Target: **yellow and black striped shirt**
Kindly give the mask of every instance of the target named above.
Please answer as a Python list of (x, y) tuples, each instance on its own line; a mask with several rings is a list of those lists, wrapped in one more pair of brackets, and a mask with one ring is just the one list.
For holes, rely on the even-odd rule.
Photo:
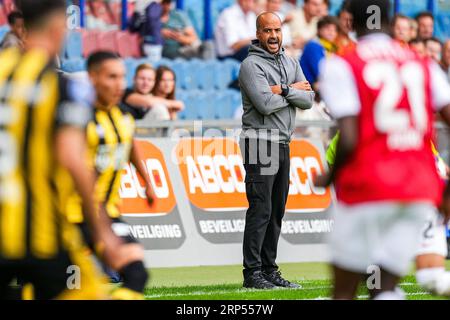
[(15, 260), (28, 258), (49, 259), (55, 257), (64, 246), (62, 242), (66, 215), (61, 211), (65, 206), (61, 187), (73, 184), (68, 173), (59, 166), (55, 159), (54, 136), (62, 126), (75, 126), (83, 128), (93, 115), (88, 103), (83, 104), (70, 98), (76, 91), (72, 83), (56, 72), (47, 54), (39, 49), (35, 49), (22, 53), (18, 49), (13, 48), (0, 52), (0, 259)]
[[(115, 106), (108, 110), (97, 108), (95, 110), (94, 120), (89, 123), (87, 127), (87, 136), (89, 152), (89, 163), (94, 167), (97, 174), (97, 179), (95, 191), (96, 200), (103, 205), (104, 205), (108, 214), (112, 218), (116, 218), (120, 217), (120, 212), (118, 206), (120, 202), (119, 191), (122, 172), (125, 165), (129, 160), (130, 156), (135, 128), (134, 119), (130, 114), (122, 112), (119, 107)], [(69, 221), (73, 223), (79, 223), (83, 222), (83, 216), (81, 204), (79, 197), (74, 195), (69, 202), (68, 213)]]

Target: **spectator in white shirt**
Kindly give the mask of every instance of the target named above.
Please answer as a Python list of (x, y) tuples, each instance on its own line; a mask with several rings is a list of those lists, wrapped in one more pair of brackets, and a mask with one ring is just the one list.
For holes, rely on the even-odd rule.
[(269, 12), (273, 12), (277, 14), (281, 20), (283, 25), (282, 24), (283, 44), (284, 48), (286, 49), (292, 45), (292, 39), (289, 26), (286, 23), (285, 15), (282, 11), (282, 8), (285, 2), (284, 0), (267, 0), (266, 3), (266, 9), (265, 11)]
[(324, 9), (326, 6), (325, 0), (304, 0), (304, 4), (302, 8), (298, 8), (298, 9), (292, 12), (288, 18), (290, 21), (289, 25), (291, 32), (294, 47), (298, 49), (302, 49), (307, 42), (315, 37), (317, 33), (317, 24), (319, 19), (324, 13)]
[(237, 0), (236, 4), (226, 9), (220, 14), (215, 31), (216, 46), (219, 59), (232, 58), (242, 62), (247, 56), (248, 52), (248, 48), (255, 37), (256, 31), (256, 16), (255, 12), (256, 8), (256, 0)]

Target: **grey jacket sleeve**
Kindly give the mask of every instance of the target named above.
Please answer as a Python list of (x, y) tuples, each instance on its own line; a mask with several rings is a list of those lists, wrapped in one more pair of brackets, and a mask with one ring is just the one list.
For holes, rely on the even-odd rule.
[(239, 81), (241, 88), (250, 100), (253, 106), (262, 114), (266, 116), (269, 115), (289, 106), (291, 102), (279, 95), (273, 94), (264, 72), (258, 65), (250, 61), (244, 61), (241, 66), (239, 77)]
[[(289, 103), (297, 108), (303, 109), (303, 110), (307, 109), (311, 109), (314, 101), (315, 95), (314, 91), (309, 91), (299, 90), (294, 88), (290, 88), (289, 94), (286, 98), (289, 102)], [(295, 66), (296, 64), (296, 69), (295, 82), (307, 81), (300, 67), (298, 62), (296, 61)]]

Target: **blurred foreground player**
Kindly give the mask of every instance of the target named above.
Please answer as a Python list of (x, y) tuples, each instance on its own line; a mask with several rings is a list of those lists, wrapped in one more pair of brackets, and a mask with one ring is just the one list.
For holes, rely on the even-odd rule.
[[(125, 77), (126, 71), (123, 62), (116, 54), (109, 52), (96, 52), (89, 57), (87, 62), (89, 76), (97, 94), (94, 120), (89, 123), (86, 130), (89, 152), (89, 161), (96, 171), (97, 179), (95, 190), (95, 197), (105, 209), (112, 221), (112, 227), (116, 235), (122, 238), (130, 255), (127, 259), (118, 262), (110, 267), (119, 272), (124, 282), (122, 287), (115, 290), (111, 296), (115, 299), (124, 299), (128, 300), (143, 299), (143, 293), (148, 277), (143, 261), (144, 257), (143, 248), (131, 234), (129, 225), (121, 220), (118, 206), (120, 201), (119, 194), (120, 181), (124, 165), (130, 160), (140, 175), (144, 179), (148, 201), (152, 204), (154, 200), (153, 189), (133, 138), (134, 132), (134, 119), (129, 113), (122, 113), (118, 106), (123, 96), (126, 82)], [(69, 221), (79, 224), (89, 244), (91, 242), (92, 236), (84, 222), (82, 209), (78, 196), (74, 195), (69, 203), (68, 211)]]
[[(21, 53), (18, 48), (8, 48), (0, 54), (0, 245), (0, 299), (11, 297), (9, 283), (14, 277), (33, 285), (35, 299), (94, 299), (105, 298), (101, 273), (97, 272), (90, 260), (83, 254), (85, 249), (78, 229), (67, 221), (63, 211), (65, 186), (74, 184), (81, 196), (91, 228), (96, 235), (95, 243), (114, 255), (121, 240), (112, 233), (109, 223), (97, 217), (93, 198), (94, 179), (81, 157), (86, 151), (84, 128), (92, 115), (92, 109), (89, 102), (85, 100), (82, 94), (74, 94), (81, 88), (58, 75), (52, 63), (53, 57), (60, 52), (65, 36), (66, 17), (65, 13), (66, 5), (64, 0), (23, 0), (21, 8), (28, 34), (25, 50)], [(79, 286), (68, 286), (73, 266), (79, 266)], [(111, 245), (115, 251), (110, 251)]]
[[(350, 10), (354, 18), (354, 26), (360, 40), (355, 50), (340, 57), (335, 57), (325, 62), (322, 75), (321, 86), (323, 97), (338, 122), (340, 133), (334, 166), (329, 174), (318, 179), (317, 184), (324, 187), (336, 179), (336, 190), (339, 201), (335, 214), (335, 225), (330, 241), (334, 271), (334, 299), (353, 299), (359, 282), (365, 278), (370, 266), (378, 266), (380, 283), (368, 289), (372, 299), (402, 299), (403, 295), (396, 288), (399, 279), (406, 274), (419, 246), (419, 235), (428, 216), (433, 214), (436, 206), (441, 204), (443, 188), (436, 170), (434, 158), (429, 145), (433, 132), (433, 113), (439, 110), (444, 119), (450, 123), (450, 101), (448, 97), (448, 86), (441, 82), (442, 73), (437, 65), (421, 59), (409, 49), (403, 47), (387, 36), (389, 21), (389, 0), (360, 1), (354, 0), (350, 2)], [(380, 8), (380, 25), (376, 25), (368, 7), (374, 4)], [(444, 214), (448, 216), (450, 208), (450, 193), (447, 187), (442, 207)]]

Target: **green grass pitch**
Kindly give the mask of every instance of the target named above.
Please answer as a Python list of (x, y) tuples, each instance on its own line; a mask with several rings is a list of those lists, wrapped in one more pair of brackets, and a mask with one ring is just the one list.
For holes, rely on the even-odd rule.
[[(331, 279), (329, 267), (324, 263), (292, 263), (280, 265), (280, 269), (286, 278), (301, 285), (302, 289), (279, 289), (266, 291), (243, 289), (242, 284), (241, 266), (220, 266), (173, 268), (157, 268), (150, 270), (151, 279), (145, 291), (145, 298), (149, 300), (266, 300), (310, 300), (330, 299)], [(416, 284), (413, 269), (410, 275), (402, 279), (400, 287), (405, 291), (408, 299), (417, 300), (444, 299), (429, 294)], [(367, 291), (362, 286), (358, 292), (358, 299), (367, 299)], [(450, 267), (450, 261), (446, 267)]]

